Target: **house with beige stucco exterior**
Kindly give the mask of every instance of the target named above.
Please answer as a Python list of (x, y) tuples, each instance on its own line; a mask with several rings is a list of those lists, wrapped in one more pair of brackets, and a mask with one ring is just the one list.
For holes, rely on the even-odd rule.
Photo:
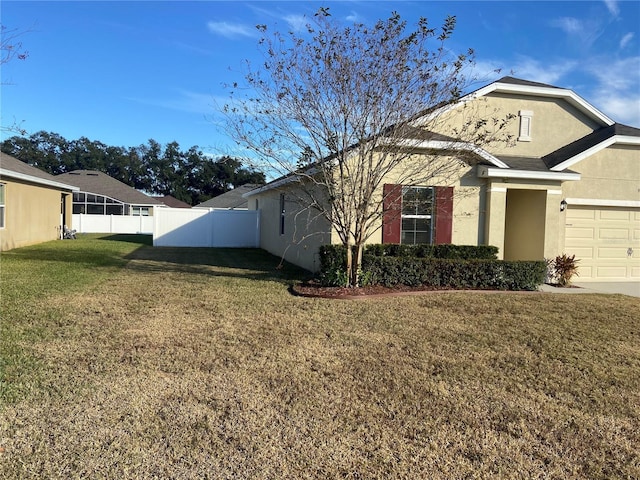
[(78, 188), (63, 182), (53, 176), (4, 153), (0, 153), (0, 251), (8, 250), (61, 238), (64, 225), (72, 229), (72, 195)]
[[(510, 77), (505, 77), (464, 97), (458, 103), (445, 108), (437, 114), (455, 124), (468, 106), (473, 105), (514, 118), (508, 127), (512, 143), (473, 149), (473, 160), (468, 153), (457, 155), (449, 148), (440, 161), (454, 162), (460, 167), (455, 179), (434, 179), (433, 183), (416, 185), (398, 182), (392, 171), (380, 194), (385, 211), (376, 234), (367, 241), (374, 243), (446, 243), (497, 246), (500, 258), (511, 260), (541, 260), (565, 253), (577, 256), (580, 281), (620, 281), (640, 279), (640, 129), (618, 124), (571, 90)], [(245, 194), (249, 208), (260, 210), (261, 247), (313, 272), (319, 268), (318, 249), (320, 245), (339, 242), (327, 219), (314, 215), (295, 201), (296, 182), (288, 182), (286, 176)], [(412, 139), (418, 158), (422, 147), (426, 151), (440, 148), (437, 142), (425, 135), (425, 140)], [(423, 123), (419, 117), (410, 124), (416, 133)]]

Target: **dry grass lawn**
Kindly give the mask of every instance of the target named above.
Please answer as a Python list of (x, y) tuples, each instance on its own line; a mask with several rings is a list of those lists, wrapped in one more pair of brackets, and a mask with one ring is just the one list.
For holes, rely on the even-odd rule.
[[(588, 479), (640, 478), (640, 299), (611, 295), (432, 293), (416, 296), (348, 301), (293, 297), (287, 290), (289, 280), (299, 274), (272, 270), (278, 260), (254, 250), (156, 249), (145, 246), (126, 252), (127, 266), (96, 270), (71, 292), (20, 297), (25, 304), (7, 309), (15, 318), (3, 318), (14, 344), (4, 347), (21, 367), (5, 361), (0, 410), (0, 479), (60, 478), (285, 479), (314, 478), (392, 479), (531, 478)], [(95, 239), (56, 243), (62, 249), (95, 244)]]

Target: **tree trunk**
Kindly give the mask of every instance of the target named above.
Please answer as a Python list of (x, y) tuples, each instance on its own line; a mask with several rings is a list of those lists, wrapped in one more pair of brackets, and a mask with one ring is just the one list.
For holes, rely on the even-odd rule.
[(350, 286), (354, 288), (360, 286), (360, 277), (362, 261), (363, 246), (361, 242), (357, 242), (355, 246), (355, 258), (353, 258), (353, 254), (350, 250), (347, 257), (351, 256), (351, 267), (348, 271), (350, 282)]
[(353, 260), (352, 250), (351, 246), (348, 241), (345, 246), (346, 248), (346, 278), (348, 287), (353, 287), (352, 278), (352, 272), (354, 263)]

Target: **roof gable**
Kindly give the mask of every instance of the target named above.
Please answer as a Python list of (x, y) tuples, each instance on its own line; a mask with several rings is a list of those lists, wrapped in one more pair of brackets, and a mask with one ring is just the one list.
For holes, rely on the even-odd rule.
[[(467, 95), (461, 98), (460, 101), (436, 110), (426, 116), (427, 119), (433, 116), (440, 115), (445, 112), (459, 107), (466, 103), (494, 92), (501, 93), (519, 94), (562, 99), (602, 126), (610, 126), (616, 122), (571, 90), (542, 83), (506, 76)], [(415, 124), (420, 126), (420, 119), (418, 119)]]
[(175, 208), (192, 208), (191, 205), (176, 198), (170, 195), (164, 195), (166, 196), (155, 197), (151, 197), (158, 200), (168, 207)]
[(543, 157), (543, 160), (550, 170), (555, 171), (562, 171), (605, 148), (614, 144), (640, 145), (640, 129), (620, 124), (613, 124), (613, 125), (600, 129), (553, 152)]
[(228, 209), (247, 208), (248, 204), (247, 199), (243, 197), (243, 195), (257, 188), (261, 187), (261, 185), (253, 184), (244, 184), (222, 194), (196, 205), (196, 208), (213, 208)]
[(102, 172), (97, 171), (79, 170), (74, 171), (61, 174), (55, 177), (78, 187), (81, 191), (111, 197), (124, 203), (140, 205), (163, 205), (163, 203), (156, 199), (146, 195)]
[(76, 191), (78, 188), (70, 184), (62, 182), (56, 177), (50, 174), (28, 164), (12, 156), (0, 152), (0, 177), (3, 177), (16, 179), (69, 191)]

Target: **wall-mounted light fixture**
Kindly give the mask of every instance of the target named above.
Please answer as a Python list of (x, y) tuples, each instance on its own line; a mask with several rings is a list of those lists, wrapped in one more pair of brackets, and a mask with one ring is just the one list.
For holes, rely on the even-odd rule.
[(560, 203), (560, 211), (562, 212), (566, 210), (568, 204), (567, 204), (566, 200), (563, 199)]

